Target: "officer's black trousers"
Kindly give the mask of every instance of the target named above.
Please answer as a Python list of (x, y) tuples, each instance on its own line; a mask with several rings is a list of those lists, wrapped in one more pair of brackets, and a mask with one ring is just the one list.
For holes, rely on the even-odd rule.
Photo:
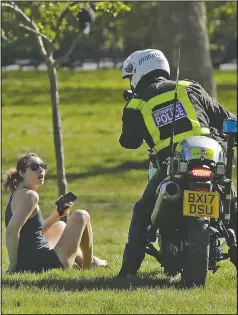
[(151, 221), (151, 215), (153, 211), (156, 199), (156, 190), (159, 184), (162, 182), (166, 175), (165, 171), (160, 170), (156, 172), (156, 173), (149, 182), (145, 190), (141, 199), (134, 204), (133, 213), (129, 230), (128, 241), (125, 247), (122, 266), (118, 276), (125, 275), (128, 273), (134, 274), (138, 271), (145, 256), (146, 236), (147, 228)]

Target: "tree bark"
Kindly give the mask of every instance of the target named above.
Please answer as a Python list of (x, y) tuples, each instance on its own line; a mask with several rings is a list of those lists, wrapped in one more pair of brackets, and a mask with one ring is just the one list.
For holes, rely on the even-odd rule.
[(181, 43), (180, 79), (189, 79), (194, 80), (201, 84), (206, 91), (214, 98), (216, 95), (216, 87), (213, 78), (213, 72), (209, 45), (209, 41), (207, 27), (207, 21), (205, 3), (193, 1), (172, 1), (159, 1), (157, 8), (158, 12), (157, 29), (156, 33), (153, 37), (153, 48), (163, 51), (170, 64), (171, 70), (171, 78), (176, 79), (176, 71), (178, 60), (178, 49)]
[(67, 190), (67, 182), (65, 173), (64, 160), (64, 152), (63, 139), (61, 129), (61, 120), (59, 106), (60, 105), (58, 87), (58, 83), (56, 67), (53, 64), (53, 59), (49, 58), (49, 61), (47, 62), (48, 76), (50, 84), (50, 89), (52, 108), (53, 131), (54, 137), (55, 154), (56, 158), (57, 177), (59, 196), (66, 194)]

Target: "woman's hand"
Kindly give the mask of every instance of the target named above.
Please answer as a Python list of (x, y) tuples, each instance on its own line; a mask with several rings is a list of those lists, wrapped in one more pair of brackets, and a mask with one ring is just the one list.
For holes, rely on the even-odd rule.
[[(68, 202), (70, 203), (66, 203), (65, 206), (64, 212), (60, 215), (58, 216), (61, 218), (69, 215), (71, 207), (73, 206), (73, 202)], [(62, 198), (64, 196), (62, 195), (60, 196), (59, 196), (58, 200)], [(58, 213), (57, 209), (56, 207), (56, 210)]]
[(70, 212), (71, 207), (73, 206), (73, 202), (68, 202), (70, 203), (66, 203), (65, 206), (66, 207), (67, 207), (64, 211), (62, 215), (60, 217), (68, 216)]

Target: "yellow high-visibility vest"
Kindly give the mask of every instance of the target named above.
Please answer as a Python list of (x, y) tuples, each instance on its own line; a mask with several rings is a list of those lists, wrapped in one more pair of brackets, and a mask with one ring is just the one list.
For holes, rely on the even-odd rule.
[[(170, 143), (170, 134), (168, 138), (161, 140), (160, 136), (160, 132), (158, 124), (156, 124), (155, 117), (153, 117), (153, 110), (155, 106), (157, 107), (156, 111), (165, 103), (171, 102), (173, 104), (175, 94), (175, 90), (174, 90), (152, 97), (150, 100), (146, 101), (139, 99), (134, 98), (127, 104), (126, 108), (131, 108), (140, 111), (142, 115), (147, 129), (153, 140), (156, 145), (152, 148), (158, 152), (162, 149), (168, 147)], [(186, 88), (193, 82), (185, 81), (179, 81), (177, 91), (177, 104), (179, 102), (183, 109), (183, 113), (190, 121), (192, 126), (191, 130), (183, 132), (174, 136), (174, 143), (179, 142), (186, 138), (197, 135), (203, 135), (210, 134), (209, 128), (201, 127), (199, 122), (194, 108), (188, 96)]]

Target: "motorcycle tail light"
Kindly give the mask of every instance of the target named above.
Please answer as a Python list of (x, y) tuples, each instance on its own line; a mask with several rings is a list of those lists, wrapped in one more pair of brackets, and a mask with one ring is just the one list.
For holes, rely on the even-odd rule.
[(207, 168), (195, 168), (193, 169), (188, 173), (194, 177), (207, 178), (213, 177), (214, 174), (213, 173), (211, 169)]
[(220, 176), (224, 176), (226, 171), (226, 168), (224, 163), (222, 162), (218, 162), (216, 165), (216, 175)]

